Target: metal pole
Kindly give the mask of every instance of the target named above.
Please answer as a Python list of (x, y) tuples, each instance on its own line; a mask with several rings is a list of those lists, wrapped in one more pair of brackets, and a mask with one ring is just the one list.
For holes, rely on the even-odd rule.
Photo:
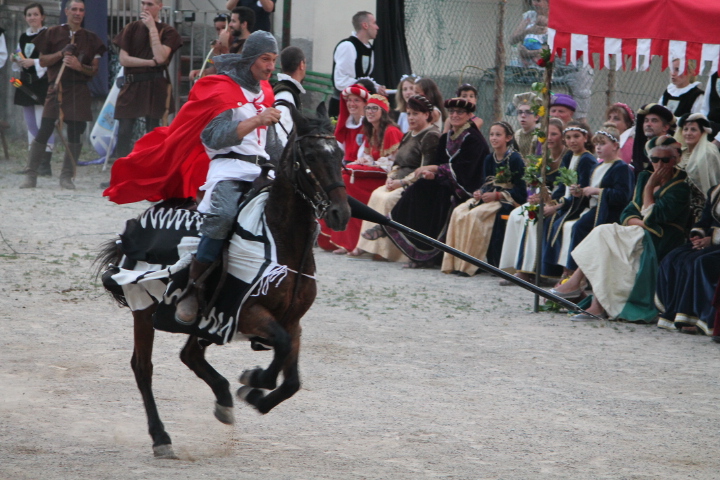
[[(547, 90), (544, 100), (545, 114), (542, 120), (542, 127), (546, 135), (546, 140), (543, 146), (543, 160), (541, 166), (540, 199), (538, 207), (536, 227), (537, 231), (535, 262), (535, 284), (539, 289), (540, 285), (543, 237), (544, 229), (544, 215), (543, 210), (545, 205), (543, 192), (546, 184), (546, 175), (547, 167), (550, 163), (550, 151), (547, 145), (547, 138), (549, 134), (549, 116), (551, 97), (551, 88), (553, 67), (553, 63), (549, 63), (546, 67), (545, 74), (545, 87)], [(540, 297), (536, 292), (534, 300), (534, 312), (538, 314), (540, 306)]]
[(503, 117), (504, 81), (505, 66), (504, 27), (504, 21), (506, 0), (499, 0), (498, 5), (498, 19), (496, 43), (496, 48), (495, 65), (496, 71), (494, 91), (495, 98), (493, 104), (493, 121), (501, 121)]
[(291, 40), (291, 34), (292, 12), (292, 0), (284, 0), (283, 5), (283, 12), (282, 35), (282, 47), (283, 49), (290, 46)]

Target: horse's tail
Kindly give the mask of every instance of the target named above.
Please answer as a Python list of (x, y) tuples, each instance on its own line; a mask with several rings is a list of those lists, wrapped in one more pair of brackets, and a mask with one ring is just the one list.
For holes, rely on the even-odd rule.
[[(113, 264), (118, 265), (123, 255), (120, 244), (115, 240), (109, 240), (101, 245), (99, 253), (93, 263), (93, 267), (95, 271), (95, 278), (97, 279), (102, 277), (109, 265)], [(111, 289), (103, 282), (104, 286), (108, 292), (120, 306), (128, 306), (127, 301), (121, 289)]]

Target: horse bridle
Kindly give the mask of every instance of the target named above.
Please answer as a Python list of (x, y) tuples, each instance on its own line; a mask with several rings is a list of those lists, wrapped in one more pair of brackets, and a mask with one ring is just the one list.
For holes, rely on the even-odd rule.
[(341, 181), (332, 183), (324, 187), (320, 183), (317, 178), (309, 167), (302, 149), (298, 143), (305, 138), (336, 139), (331, 135), (307, 134), (295, 138), (292, 149), (293, 161), (293, 172), (292, 183), (297, 194), (307, 202), (313, 208), (316, 218), (320, 219), (324, 217), (331, 204), (329, 198), (330, 192), (337, 188), (345, 188), (345, 184)]

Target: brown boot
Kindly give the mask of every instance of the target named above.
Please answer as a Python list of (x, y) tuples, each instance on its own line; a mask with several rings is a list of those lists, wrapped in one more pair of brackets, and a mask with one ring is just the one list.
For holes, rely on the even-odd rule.
[(42, 159), (38, 168), (38, 176), (48, 177), (52, 177), (51, 164), (52, 151), (45, 151), (43, 154)]
[(45, 145), (33, 141), (30, 148), (28, 160), (28, 164), (26, 176), (24, 181), (19, 188), (35, 188), (37, 184), (38, 168), (43, 156), (45, 149)]
[(202, 275), (213, 263), (205, 263), (198, 261), (194, 255), (189, 270), (189, 275), (188, 284), (184, 295), (177, 304), (176, 309), (175, 318), (180, 324), (190, 325), (194, 323), (199, 312), (199, 306), (198, 291), (201, 285), (198, 280)]
[(60, 185), (62, 189), (67, 189), (74, 190), (75, 186), (72, 180), (75, 175), (75, 166), (81, 152), (82, 144), (78, 143), (68, 143), (66, 152), (63, 160), (63, 164), (60, 176)]

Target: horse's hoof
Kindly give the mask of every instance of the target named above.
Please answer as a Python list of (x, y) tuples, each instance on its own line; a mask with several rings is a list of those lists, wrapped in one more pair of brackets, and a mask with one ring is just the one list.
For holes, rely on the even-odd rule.
[(153, 446), (153, 453), (156, 458), (167, 459), (177, 459), (179, 458), (175, 455), (171, 444), (165, 444), (161, 445)]
[(237, 390), (236, 395), (239, 399), (244, 401), (251, 405), (257, 409), (259, 401), (265, 396), (262, 391), (258, 389), (246, 386), (242, 386)]
[(263, 369), (259, 366), (252, 369), (246, 370), (241, 374), (239, 378), (239, 382), (243, 385), (256, 388), (260, 388), (269, 390), (273, 390), (277, 387), (275, 381), (266, 381), (264, 384), (261, 379)]
[(239, 383), (243, 385), (251, 387), (257, 386), (253, 384), (253, 377), (257, 371), (258, 376), (262, 371), (261, 367), (258, 366), (254, 368), (248, 369), (243, 371), (239, 378)]
[(215, 405), (214, 416), (221, 422), (228, 425), (232, 425), (235, 423), (234, 412), (233, 407), (223, 406), (216, 402)]

